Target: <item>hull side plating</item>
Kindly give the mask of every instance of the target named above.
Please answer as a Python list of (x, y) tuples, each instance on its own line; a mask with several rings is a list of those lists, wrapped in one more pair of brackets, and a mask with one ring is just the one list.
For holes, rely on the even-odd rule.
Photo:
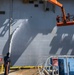
[[(46, 12), (43, 9), (43, 4), (39, 4), (39, 6), (38, 7), (34, 7), (34, 4), (23, 4), (21, 0), (13, 0), (13, 4), (12, 7), (14, 8), (10, 8), (11, 4), (10, 5), (10, 0), (0, 0), (0, 10), (5, 11), (5, 13), (4, 15), (0, 15), (0, 54), (1, 54), (5, 55), (9, 48), (9, 21), (10, 15), (12, 18), (11, 31), (11, 36), (12, 36), (10, 45), (11, 57), (12, 65), (38, 65), (43, 62), (51, 55), (73, 55), (74, 53), (74, 26), (57, 27), (56, 24), (56, 17), (57, 15), (61, 15), (61, 11), (59, 7), (55, 6), (55, 13), (54, 13), (50, 10)], [(67, 13), (74, 15), (74, 1), (72, 0), (59, 0), (64, 6)], [(48, 7), (50, 7), (50, 4), (48, 4)]]

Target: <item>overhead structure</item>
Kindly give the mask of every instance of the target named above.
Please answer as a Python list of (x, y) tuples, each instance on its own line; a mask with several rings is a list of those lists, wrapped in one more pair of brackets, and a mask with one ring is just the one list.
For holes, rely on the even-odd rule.
[(59, 2), (56, 0), (48, 0), (48, 2), (49, 2), (56, 5), (60, 7), (63, 7), (63, 5)]
[[(67, 16), (69, 17), (67, 17), (64, 9), (62, 4), (56, 0), (48, 0), (48, 2), (49, 2), (60, 7), (62, 12), (62, 21), (57, 22), (57, 26), (65, 26), (74, 25), (74, 20), (72, 19), (71, 21), (67, 19), (71, 18), (70, 17), (70, 15)], [(74, 19), (74, 16), (73, 17)]]

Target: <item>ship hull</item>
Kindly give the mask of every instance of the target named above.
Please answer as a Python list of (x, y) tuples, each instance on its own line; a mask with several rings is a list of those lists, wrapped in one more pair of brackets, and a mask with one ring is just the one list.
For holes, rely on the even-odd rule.
[[(56, 24), (56, 17), (57, 15), (61, 15), (61, 11), (59, 7), (57, 6), (53, 7), (55, 8), (50, 7), (50, 5), (53, 6), (49, 3), (48, 2), (48, 6), (50, 9), (49, 11), (45, 11), (44, 8), (44, 4), (39, 4), (38, 2), (38, 7), (35, 7), (34, 4), (25, 4), (20, 0), (13, 0), (12, 4), (10, 0), (0, 0), (0, 9), (1, 11), (5, 11), (5, 14), (1, 14), (0, 17), (0, 54), (4, 56), (9, 50), (11, 54), (11, 57), (12, 65), (16, 66), (21, 65), (21, 66), (26, 65), (36, 66), (44, 62), (49, 56), (54, 55), (73, 55), (74, 53), (74, 45), (73, 47), (74, 41), (74, 26), (57, 27)], [(65, 0), (59, 0), (64, 6), (66, 12), (71, 14), (74, 15), (74, 2), (73, 0), (69, 1), (71, 0), (63, 1)], [(52, 11), (54, 10), (55, 12)], [(11, 18), (11, 22), (10, 20)]]

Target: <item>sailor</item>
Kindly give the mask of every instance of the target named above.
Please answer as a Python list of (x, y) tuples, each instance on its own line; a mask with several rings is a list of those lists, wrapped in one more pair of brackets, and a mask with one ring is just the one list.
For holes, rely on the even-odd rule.
[(60, 21), (60, 17), (61, 16), (57, 15), (56, 20), (59, 24)]
[(10, 60), (9, 51), (6, 56), (4, 58), (4, 68), (5, 70), (4, 75), (8, 75), (10, 67)]

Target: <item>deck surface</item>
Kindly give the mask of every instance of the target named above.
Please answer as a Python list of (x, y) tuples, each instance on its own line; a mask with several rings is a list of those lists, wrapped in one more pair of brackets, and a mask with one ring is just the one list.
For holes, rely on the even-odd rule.
[[(9, 73), (9, 75), (40, 75), (38, 73), (38, 69), (22, 69), (24, 70), (19, 70), (15, 71), (15, 70)], [(0, 75), (4, 75), (5, 74), (0, 74)]]

